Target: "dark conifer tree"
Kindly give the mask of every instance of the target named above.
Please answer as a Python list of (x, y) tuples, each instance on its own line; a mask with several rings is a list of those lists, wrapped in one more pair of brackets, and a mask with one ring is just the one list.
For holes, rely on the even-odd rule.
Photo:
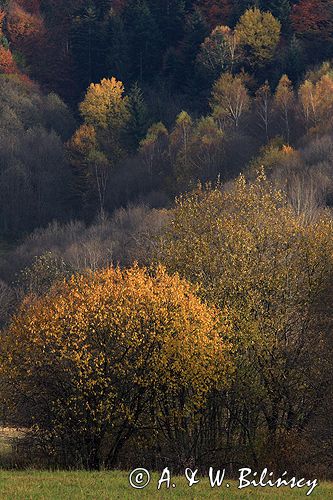
[(136, 81), (132, 86), (128, 94), (129, 100), (130, 119), (127, 125), (127, 145), (133, 152), (137, 150), (140, 142), (145, 136), (150, 123), (148, 110), (144, 98), (143, 93)]
[(158, 70), (161, 63), (161, 43), (162, 37), (155, 19), (151, 11), (149, 4), (146, 0), (131, 0), (127, 8), (124, 12), (124, 23), (129, 42), (129, 59), (131, 62), (131, 72), (130, 76), (132, 80), (138, 80), (140, 83), (151, 80), (154, 75)]
[(291, 6), (289, 0), (260, 0), (260, 6), (261, 10), (266, 11), (270, 11), (276, 18), (280, 20), (282, 28), (285, 33), (290, 30), (290, 20)]

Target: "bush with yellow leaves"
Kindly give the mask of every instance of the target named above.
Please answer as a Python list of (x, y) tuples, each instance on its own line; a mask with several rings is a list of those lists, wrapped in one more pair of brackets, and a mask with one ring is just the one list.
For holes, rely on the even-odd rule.
[(69, 280), (55, 286), (45, 297), (27, 300), (2, 339), (1, 368), (2, 380), (13, 417), (21, 418), (23, 425), (30, 425), (45, 444), (57, 454), (59, 463), (67, 465), (80, 465), (91, 468), (114, 464), (119, 451), (127, 440), (143, 425), (159, 426), (165, 434), (184, 431), (184, 424), (189, 427), (200, 414), (209, 391), (225, 384), (231, 365), (228, 357), (229, 345), (223, 340), (227, 335), (228, 325), (223, 325), (215, 309), (207, 306), (195, 295), (193, 287), (177, 275), (169, 276), (163, 267), (158, 267), (153, 271), (134, 267), (124, 270), (112, 268), (84, 275), (74, 276)]

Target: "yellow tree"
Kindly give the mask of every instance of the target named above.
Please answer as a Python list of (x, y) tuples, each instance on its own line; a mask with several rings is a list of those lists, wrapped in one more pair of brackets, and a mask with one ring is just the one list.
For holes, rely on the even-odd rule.
[(326, 74), (328, 75), (323, 75), (316, 85), (316, 90), (318, 98), (318, 108), (320, 119), (323, 122), (324, 128), (326, 123), (332, 123), (333, 99), (333, 80), (332, 75)]
[(269, 12), (262, 12), (257, 8), (253, 8), (246, 11), (241, 17), (235, 29), (235, 32), (242, 50), (244, 60), (250, 68), (257, 68), (272, 60), (274, 56), (280, 38), (281, 26), (280, 22)]
[(211, 100), (210, 104), (213, 112), (213, 117), (218, 120), (222, 129), (224, 123), (229, 121), (237, 128), (243, 115), (247, 112), (250, 106), (250, 97), (241, 75), (234, 76), (229, 73), (225, 73), (216, 81), (213, 87)]
[(268, 82), (266, 81), (257, 91), (255, 96), (256, 112), (257, 116), (259, 120), (259, 126), (264, 130), (267, 143), (269, 140), (269, 129), (272, 107), (272, 99), (271, 90)]
[(277, 109), (280, 113), (285, 126), (285, 137), (288, 144), (290, 140), (290, 114), (294, 101), (294, 93), (292, 84), (290, 80), (287, 75), (283, 75), (280, 80), (275, 92), (274, 98), (274, 102)]
[(98, 468), (103, 464), (114, 464), (120, 448), (138, 428), (152, 418), (152, 425), (159, 425), (163, 432), (172, 434), (176, 440), (185, 420), (189, 426), (204, 404), (207, 394), (212, 388), (224, 384), (231, 365), (228, 356), (228, 344), (221, 339), (226, 337), (228, 326), (221, 323), (216, 310), (207, 306), (194, 294), (195, 289), (177, 275), (169, 276), (162, 267), (149, 271), (135, 266), (124, 270), (111, 268), (93, 273), (74, 276), (69, 280), (55, 286), (44, 298), (27, 300), (2, 338), (1, 361), (1, 381), (7, 388), (6, 394), (11, 402), (12, 418), (21, 418), (21, 423), (33, 427), (42, 442), (63, 453), (72, 465), (79, 459), (88, 468)]
[(298, 96), (299, 102), (301, 106), (301, 110), (307, 125), (310, 126), (317, 123), (317, 108), (318, 106), (317, 97), (315, 86), (310, 80), (305, 80), (300, 87), (298, 92)]
[(303, 115), (308, 126), (313, 126), (317, 129), (320, 128), (324, 130), (327, 125), (331, 123), (332, 119), (333, 101), (333, 75), (330, 67), (325, 65), (324, 64), (318, 74), (309, 74), (309, 78), (305, 80), (299, 89), (298, 95), (299, 101)]
[[(99, 83), (90, 85), (83, 101), (79, 107), (84, 123), (74, 135), (70, 143), (71, 157), (76, 161), (81, 156), (83, 169), (88, 178), (93, 180), (93, 189), (97, 197), (100, 211), (103, 215), (108, 183), (110, 177), (111, 167), (114, 167), (123, 155), (123, 139), (122, 135), (130, 118), (130, 107), (128, 97), (124, 96), (124, 85), (113, 77), (109, 79), (104, 79)], [(79, 148), (86, 147), (86, 141), (95, 142), (94, 147), (90, 147), (89, 154), (82, 155)], [(87, 193), (89, 198), (89, 189)]]
[(308, 72), (307, 77), (300, 86), (298, 90), (298, 102), (301, 113), (307, 127), (308, 128), (313, 128), (314, 131), (325, 131), (327, 127), (332, 123), (333, 99), (333, 74), (332, 69), (329, 63), (324, 63), (320, 68), (314, 71)]
[(128, 98), (123, 96), (124, 92), (124, 87), (122, 82), (116, 80), (113, 76), (111, 79), (103, 79), (100, 83), (96, 84), (92, 83), (88, 89), (84, 100), (80, 105), (80, 111), (86, 123), (102, 128), (119, 129), (125, 125), (129, 119), (129, 111)]

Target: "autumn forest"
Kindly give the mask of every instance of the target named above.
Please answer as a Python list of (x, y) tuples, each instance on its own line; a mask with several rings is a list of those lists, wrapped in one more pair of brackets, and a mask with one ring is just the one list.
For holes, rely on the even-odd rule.
[(333, 302), (333, 0), (0, 0), (0, 427), (24, 429), (11, 457), (0, 457), (0, 467), (79, 468), (93, 470), (145, 466), (157, 471), (169, 465), (174, 468), (224, 466), (232, 476), (240, 466), (267, 467), (279, 474), (285, 471), (332, 479), (333, 443)]

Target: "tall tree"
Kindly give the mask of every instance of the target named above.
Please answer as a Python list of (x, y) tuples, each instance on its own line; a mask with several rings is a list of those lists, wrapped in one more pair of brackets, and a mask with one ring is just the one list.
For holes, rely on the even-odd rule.
[[(79, 164), (88, 180), (93, 181), (94, 190), (97, 194), (100, 213), (104, 214), (106, 194), (110, 178), (111, 168), (116, 166), (124, 153), (123, 144), (123, 138), (126, 134), (126, 127), (130, 119), (129, 97), (124, 96), (124, 85), (113, 77), (109, 79), (104, 79), (99, 83), (90, 85), (84, 99), (80, 105), (80, 111), (85, 123), (76, 133), (73, 137), (69, 147), (74, 154), (74, 160), (79, 157)], [(82, 161), (80, 165), (80, 156)], [(89, 189), (87, 195), (89, 196)]]
[(176, 50), (176, 55), (177, 57), (174, 64), (174, 81), (177, 89), (181, 89), (186, 88), (191, 90), (193, 94), (197, 94), (200, 84), (196, 78), (196, 60), (199, 49), (205, 38), (210, 33), (206, 22), (201, 12), (197, 7), (194, 10), (187, 15), (184, 28), (184, 35)]
[(160, 68), (161, 62), (161, 55), (162, 39), (160, 30), (151, 8), (147, 0), (131, 0), (127, 9), (124, 10), (124, 18), (125, 28), (127, 33), (129, 46), (129, 57), (131, 64), (132, 75), (130, 75), (134, 80), (138, 80), (141, 85), (143, 81), (151, 80), (155, 72)]
[(95, 5), (91, 4), (86, 7), (80, 12), (76, 14), (71, 24), (70, 37), (71, 49), (75, 63), (75, 68), (84, 89), (92, 82), (98, 80), (101, 76), (98, 71), (97, 66), (100, 61), (100, 53), (103, 41), (101, 34), (102, 28), (98, 16), (98, 12)]
[(255, 97), (256, 111), (259, 121), (259, 126), (264, 130), (266, 141), (269, 141), (269, 129), (271, 117), (272, 107), (272, 99), (271, 90), (268, 82), (266, 81), (258, 90)]
[(292, 84), (287, 75), (283, 75), (280, 80), (275, 92), (274, 99), (276, 108), (278, 109), (281, 115), (285, 128), (285, 137), (289, 145), (290, 139), (290, 115), (292, 107), (294, 100), (294, 94)]
[(307, 127), (314, 127), (323, 130), (332, 124), (333, 100), (333, 79), (332, 74), (328, 72), (320, 77), (317, 81), (314, 82), (309, 79), (305, 80), (299, 89), (298, 95), (302, 111)]
[(177, 116), (174, 129), (170, 135), (170, 147), (174, 172), (178, 183), (181, 184), (189, 180), (191, 177), (190, 144), (193, 128), (193, 121), (190, 115), (187, 112), (183, 111)]
[(128, 95), (128, 102), (130, 117), (126, 127), (126, 129), (128, 136), (129, 148), (136, 152), (140, 142), (144, 137), (147, 131), (149, 123), (149, 115), (147, 106), (144, 99), (143, 92), (136, 82), (131, 88)]
[(164, 168), (166, 157), (168, 153), (167, 149), (168, 143), (168, 132), (163, 123), (159, 122), (160, 123), (155, 123), (148, 129), (146, 137), (140, 142), (140, 152), (144, 160), (148, 173), (151, 187), (153, 187), (154, 180), (164, 174)]
[(184, 0), (147, 0), (152, 14), (158, 27), (161, 37), (161, 49), (163, 54), (169, 46), (177, 46), (183, 37), (184, 32), (185, 14), (186, 12)]

